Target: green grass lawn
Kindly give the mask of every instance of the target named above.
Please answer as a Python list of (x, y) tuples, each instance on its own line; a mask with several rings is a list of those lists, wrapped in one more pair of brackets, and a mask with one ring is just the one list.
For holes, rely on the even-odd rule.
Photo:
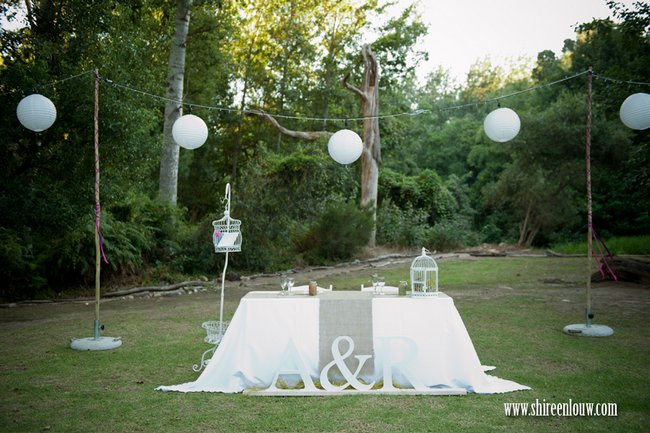
[[(79, 352), (69, 349), (70, 338), (92, 336), (93, 304), (71, 303), (22, 306), (0, 309), (0, 432), (316, 432), (646, 432), (650, 423), (650, 337), (643, 324), (650, 311), (650, 292), (647, 287), (596, 283), (593, 296), (596, 322), (610, 325), (616, 332), (608, 338), (569, 337), (561, 332), (564, 325), (583, 322), (586, 264), (583, 258), (488, 258), (439, 262), (441, 289), (453, 297), (483, 364), (498, 367), (492, 374), (530, 386), (533, 390), (494, 395), (422, 396), (255, 397), (238, 394), (198, 393), (166, 393), (153, 390), (156, 386), (190, 382), (198, 376), (190, 369), (207, 347), (200, 324), (218, 311), (217, 295), (213, 292), (178, 297), (110, 301), (102, 304), (102, 321), (108, 326), (103, 335), (123, 337), (123, 347), (107, 352)], [(505, 417), (504, 402), (569, 402), (612, 402), (618, 405), (618, 417)], [(342, 289), (359, 287), (373, 271), (369, 270), (318, 280)], [(409, 263), (379, 269), (389, 284), (408, 279)], [(227, 318), (235, 312), (238, 296), (225, 303)]]

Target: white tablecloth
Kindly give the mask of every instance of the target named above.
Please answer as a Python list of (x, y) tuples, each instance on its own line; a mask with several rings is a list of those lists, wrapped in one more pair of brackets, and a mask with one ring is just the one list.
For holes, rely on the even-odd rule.
[[(280, 370), (285, 350), (291, 339), (301, 355), (314, 379), (319, 379), (319, 298), (303, 295), (281, 296), (274, 292), (250, 292), (241, 300), (224, 337), (206, 368), (196, 381), (172, 386), (159, 386), (157, 390), (188, 392), (215, 392), (234, 393), (249, 388), (268, 388), (276, 373)], [(385, 344), (386, 337), (406, 337), (415, 342), (418, 355), (413, 366), (424, 386), (462, 388), (469, 392), (484, 393), (497, 393), (531, 389), (526, 386), (485, 374), (486, 369), (481, 364), (452, 298), (441, 292), (437, 297), (415, 298), (385, 295), (372, 297), (373, 337), (375, 344)], [(381, 354), (377, 352), (375, 379), (381, 379)], [(397, 371), (392, 380), (400, 385), (403, 379)]]

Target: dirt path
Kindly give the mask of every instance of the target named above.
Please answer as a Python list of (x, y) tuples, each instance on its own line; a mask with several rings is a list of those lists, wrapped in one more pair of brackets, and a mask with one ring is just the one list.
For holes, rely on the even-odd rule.
[[(152, 292), (145, 290), (125, 296), (102, 298), (102, 311), (121, 310), (145, 310), (152, 307), (152, 303), (171, 308), (182, 303), (215, 303), (215, 282), (205, 282), (205, 287), (191, 286), (163, 292)], [(323, 281), (334, 278), (353, 278), (366, 277), (376, 272), (387, 271), (396, 268), (405, 268), (418, 254), (414, 252), (399, 252), (380, 255), (366, 259), (329, 267), (317, 267), (286, 271), (301, 284), (310, 280)], [(56, 302), (38, 302), (2, 305), (0, 309), (0, 323), (28, 321), (39, 321), (50, 322), (63, 315), (78, 314), (91, 314), (95, 298), (87, 298)], [(609, 310), (628, 316), (650, 313), (650, 287), (620, 282), (599, 282), (593, 284), (593, 291), (601, 310), (604, 305)], [(585, 290), (583, 285), (557, 280), (539, 280), (539, 288), (524, 291), (526, 296), (532, 296), (559, 309), (575, 309), (577, 305), (584, 306)], [(237, 281), (227, 281), (225, 295), (226, 307), (234, 310), (242, 297), (251, 290), (278, 290), (281, 273), (246, 276)], [(513, 289), (504, 285), (497, 285), (493, 287), (483, 287), (477, 290), (444, 290), (451, 296), (458, 299), (478, 297), (488, 299), (513, 295)], [(435, 254), (436, 261), (444, 266), (445, 261), (468, 260), (486, 260), (481, 254), (463, 252), (441, 255)], [(531, 252), (509, 251), (507, 256), (540, 255)]]
[[(114, 309), (145, 309), (153, 302), (166, 305), (170, 307), (180, 302), (215, 303), (215, 283), (220, 290), (220, 281), (212, 281), (200, 286), (190, 285), (167, 291), (153, 292), (145, 288), (123, 296), (112, 296), (102, 295), (101, 304), (101, 311), (110, 311)], [(310, 280), (326, 280), (331, 277), (369, 275), (376, 269), (391, 269), (397, 267), (403, 267), (412, 261), (416, 254), (405, 252), (384, 254), (366, 259), (329, 267), (319, 267), (291, 270), (284, 272), (293, 276), (297, 281), (306, 283)], [(0, 305), (0, 323), (19, 321), (51, 321), (58, 316), (74, 314), (84, 310), (86, 314), (91, 314), (94, 303), (94, 297), (52, 301), (31, 301)], [(255, 290), (278, 290), (281, 273), (244, 276), (239, 281), (226, 281), (225, 303), (235, 307), (246, 293)], [(459, 259), (476, 260), (468, 254), (455, 253), (436, 256), (436, 260), (440, 262)]]

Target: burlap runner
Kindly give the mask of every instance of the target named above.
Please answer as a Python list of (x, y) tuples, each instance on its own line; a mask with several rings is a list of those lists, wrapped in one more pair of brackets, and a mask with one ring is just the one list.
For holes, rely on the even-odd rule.
[[(338, 336), (348, 336), (353, 339), (355, 347), (353, 353), (344, 361), (353, 374), (359, 365), (355, 355), (373, 355), (365, 364), (360, 375), (372, 375), (374, 371), (374, 357), (372, 321), (372, 293), (351, 291), (342, 292), (332, 291), (319, 294), (319, 371), (333, 360), (332, 349), (332, 343)], [(338, 369), (335, 365), (330, 371), (329, 378), (334, 379), (342, 378)], [(349, 349), (345, 341), (341, 341), (339, 349), (341, 356)]]

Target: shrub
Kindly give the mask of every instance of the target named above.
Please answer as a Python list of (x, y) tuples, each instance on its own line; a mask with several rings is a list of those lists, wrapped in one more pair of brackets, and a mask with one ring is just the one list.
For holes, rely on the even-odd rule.
[(59, 237), (55, 238), (48, 242), (41, 240), (38, 244), (38, 253), (37, 260), (40, 271), (47, 279), (49, 285), (56, 289), (71, 285), (78, 285), (84, 283), (90, 283), (94, 277), (95, 252), (94, 247), (94, 231), (93, 216), (89, 213), (72, 222), (69, 228)]
[(25, 298), (33, 296), (34, 292), (42, 288), (46, 285), (46, 280), (35, 272), (37, 268), (33, 258), (31, 246), (29, 242), (13, 230), (0, 227), (0, 298), (5, 299), (10, 299)]
[(426, 211), (410, 207), (402, 208), (393, 203), (389, 198), (382, 202), (377, 213), (377, 243), (382, 244), (406, 247), (421, 246), (428, 240), (430, 228), (427, 223), (427, 215)]
[[(179, 247), (179, 253), (175, 258), (173, 262), (173, 268), (185, 274), (214, 274), (219, 272), (223, 267), (223, 255), (215, 253), (212, 239), (214, 228), (211, 222), (222, 217), (222, 214), (213, 213), (207, 215), (197, 223), (193, 224), (179, 224), (178, 231), (176, 237)], [(231, 254), (230, 259), (236, 262), (236, 256)]]
[(326, 207), (319, 218), (296, 240), (296, 248), (307, 262), (311, 264), (327, 264), (339, 260), (346, 260), (351, 258), (364, 246), (369, 242), (372, 225), (372, 217), (369, 211), (359, 209), (355, 203), (349, 202), (335, 202)]
[(233, 269), (260, 272), (277, 271), (294, 265), (299, 258), (294, 240), (300, 239), (306, 242), (307, 234), (321, 218), (327, 203), (335, 202), (339, 203), (348, 198), (357, 196), (357, 183), (352, 169), (334, 162), (326, 155), (298, 150), (287, 155), (276, 155), (270, 154), (245, 167), (233, 195), (233, 214), (242, 221), (243, 246), (245, 253), (234, 256)]
[(458, 216), (458, 217), (441, 221), (436, 224), (431, 231), (430, 240), (431, 247), (438, 251), (447, 251), (466, 246), (470, 246), (478, 244), (479, 239), (477, 234), (471, 230), (471, 222), (466, 218)]

